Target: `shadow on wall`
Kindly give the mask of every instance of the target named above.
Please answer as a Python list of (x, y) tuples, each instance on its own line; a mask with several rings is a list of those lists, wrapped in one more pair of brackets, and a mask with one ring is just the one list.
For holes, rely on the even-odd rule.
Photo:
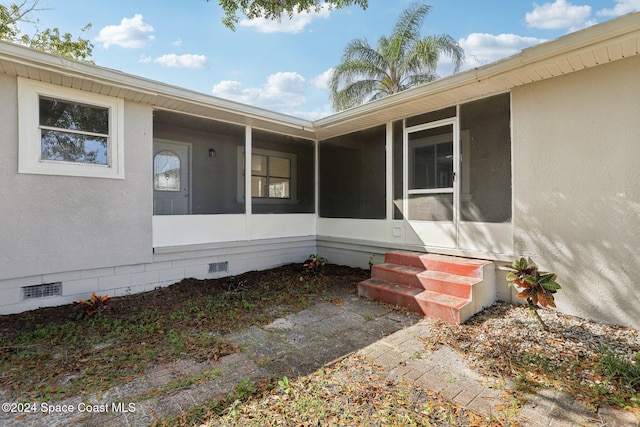
[(594, 204), (594, 198), (569, 198), (561, 193), (556, 193), (544, 200), (550, 204), (543, 208), (536, 206), (534, 213), (530, 206), (520, 202), (516, 202), (515, 244), (516, 252), (530, 257), (541, 269), (558, 273), (558, 281), (563, 287), (556, 295), (556, 304), (561, 312), (610, 323), (628, 325), (640, 330), (640, 286), (637, 281), (640, 270), (640, 202), (631, 198), (625, 193), (602, 197)]

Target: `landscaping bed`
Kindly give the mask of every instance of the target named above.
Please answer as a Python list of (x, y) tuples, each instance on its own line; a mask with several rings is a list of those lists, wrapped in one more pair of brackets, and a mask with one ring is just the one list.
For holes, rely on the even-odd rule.
[(326, 265), (322, 275), (303, 272), (303, 264), (292, 264), (265, 271), (247, 273), (222, 279), (206, 280), (185, 279), (173, 285), (148, 292), (112, 298), (104, 311), (88, 316), (74, 310), (74, 304), (45, 308), (13, 315), (0, 316), (0, 335), (2, 339), (0, 350), (0, 380), (7, 398), (18, 400), (58, 400), (73, 396), (104, 391), (115, 385), (131, 381), (156, 364), (165, 364), (179, 359), (214, 360), (237, 350), (223, 339), (224, 335), (255, 324), (262, 325), (305, 308), (310, 304), (330, 297), (335, 292), (356, 294), (358, 282), (368, 277), (368, 271), (335, 265)]

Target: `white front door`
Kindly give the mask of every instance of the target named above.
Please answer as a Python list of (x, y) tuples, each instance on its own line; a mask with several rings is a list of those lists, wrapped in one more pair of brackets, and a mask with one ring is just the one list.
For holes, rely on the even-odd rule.
[(459, 161), (458, 134), (456, 119), (452, 118), (405, 129), (404, 142), (404, 160), (405, 164), (404, 191), (404, 209), (407, 226), (407, 244), (453, 248), (457, 247), (458, 193), (457, 177)]
[(190, 145), (165, 141), (154, 141), (153, 175), (154, 195), (154, 215), (186, 215), (190, 213)]

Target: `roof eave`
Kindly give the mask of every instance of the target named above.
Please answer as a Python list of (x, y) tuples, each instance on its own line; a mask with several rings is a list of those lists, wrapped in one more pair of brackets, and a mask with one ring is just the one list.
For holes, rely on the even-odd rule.
[(5, 59), (27, 67), (31, 67), (68, 77), (90, 80), (108, 86), (144, 95), (150, 104), (156, 106), (162, 104), (162, 99), (168, 99), (193, 105), (198, 105), (204, 108), (220, 110), (260, 122), (269, 122), (285, 127), (304, 131), (312, 134), (312, 123), (307, 120), (257, 107), (221, 98), (195, 91), (128, 74), (115, 70), (39, 51), (12, 43), (0, 41), (0, 60)]

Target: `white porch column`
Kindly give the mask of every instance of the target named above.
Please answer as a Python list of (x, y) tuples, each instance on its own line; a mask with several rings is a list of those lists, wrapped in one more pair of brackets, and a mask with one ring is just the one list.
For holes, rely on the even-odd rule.
[(244, 168), (245, 172), (244, 176), (245, 192), (245, 211), (247, 240), (252, 240), (251, 222), (252, 212), (252, 193), (251, 182), (252, 160), (252, 129), (250, 126), (246, 126), (245, 131), (245, 163)]
[(386, 122), (385, 149), (385, 163), (386, 177), (385, 181), (386, 193), (386, 209), (385, 214), (386, 228), (386, 240), (389, 242), (394, 241), (394, 188), (393, 181), (394, 177), (393, 164), (393, 147), (394, 145), (393, 122)]

